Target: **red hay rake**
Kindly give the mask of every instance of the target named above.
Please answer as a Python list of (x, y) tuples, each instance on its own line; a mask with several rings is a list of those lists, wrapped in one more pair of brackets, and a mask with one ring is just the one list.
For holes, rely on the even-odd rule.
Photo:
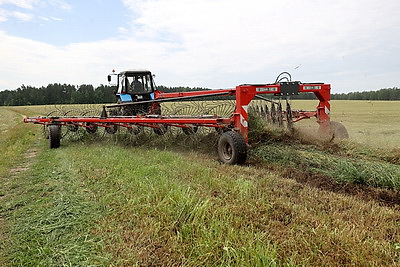
[[(199, 127), (213, 128), (220, 133), (217, 146), (219, 158), (222, 162), (229, 164), (243, 164), (247, 159), (249, 109), (255, 111), (270, 121), (281, 125), (285, 120), (290, 130), (294, 123), (304, 119), (315, 117), (320, 127), (320, 133), (327, 134), (332, 133), (332, 126), (330, 122), (330, 85), (322, 83), (303, 83), (296, 81), (292, 81), (286, 77), (286, 81), (279, 80), (272, 84), (245, 84), (237, 86), (233, 89), (195, 91), (171, 93), (166, 93), (156, 90), (150, 71), (139, 70), (141, 71), (124, 71), (117, 75), (118, 81), (116, 95), (118, 99), (117, 104), (104, 106), (100, 116), (61, 116), (27, 117), (23, 122), (44, 125), (48, 132), (50, 148), (59, 148), (62, 135), (62, 127), (66, 127), (68, 131), (75, 132), (80, 128), (84, 128), (87, 133), (95, 133), (101, 126), (109, 135), (117, 132), (119, 128), (125, 128), (130, 134), (138, 134), (145, 127), (152, 128), (154, 132), (159, 135), (165, 134), (169, 127), (181, 128), (186, 135), (196, 133)], [(229, 96), (234, 99), (235, 107), (232, 115), (203, 114), (181, 115), (162, 115), (160, 103), (174, 101), (192, 100), (197, 98), (216, 97)], [(286, 101), (286, 111), (282, 110), (281, 102), (276, 102), (263, 96), (270, 95), (282, 97), (289, 97), (301, 93), (314, 93), (320, 102), (314, 111), (293, 111)], [(134, 88), (129, 78), (133, 78), (133, 83), (137, 80), (141, 80), (142, 86), (141, 91), (129, 91)], [(253, 99), (259, 99), (271, 104), (270, 108), (265, 104), (249, 106)]]

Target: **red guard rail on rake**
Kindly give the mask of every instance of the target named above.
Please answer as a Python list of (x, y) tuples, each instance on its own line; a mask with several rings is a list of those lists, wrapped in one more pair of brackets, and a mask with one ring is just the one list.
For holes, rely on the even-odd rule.
[[(104, 127), (108, 133), (116, 133), (116, 127), (123, 127), (129, 129), (140, 126), (153, 128), (154, 132), (158, 134), (163, 134), (168, 126), (182, 128), (184, 132), (188, 134), (198, 127), (209, 127), (217, 129), (221, 134), (218, 141), (218, 150), (220, 161), (229, 164), (241, 164), (246, 161), (247, 155), (249, 118), (248, 111), (250, 102), (256, 97), (266, 94), (271, 94), (275, 96), (288, 96), (310, 91), (315, 94), (319, 101), (316, 111), (290, 112), (290, 116), (294, 118), (294, 122), (307, 118), (316, 117), (319, 124), (321, 132), (326, 133), (330, 131), (330, 85), (321, 83), (303, 83), (290, 81), (271, 84), (246, 84), (240, 85), (233, 89), (196, 91), (173, 93), (166, 93), (154, 91), (154, 99), (112, 105), (104, 107), (102, 115), (96, 116), (47, 117), (25, 117), (24, 122), (44, 125), (49, 130), (50, 148), (56, 148), (60, 146), (61, 128), (67, 126), (75, 131), (79, 127), (85, 128), (87, 132), (94, 133), (98, 127)], [(154, 111), (156, 106), (161, 102), (211, 96), (224, 95), (235, 96), (235, 109), (232, 116), (228, 117), (198, 114), (193, 116), (164, 116)], [(149, 114), (145, 114), (130, 116), (111, 116), (106, 113), (105, 108), (133, 106), (139, 104), (152, 105)]]

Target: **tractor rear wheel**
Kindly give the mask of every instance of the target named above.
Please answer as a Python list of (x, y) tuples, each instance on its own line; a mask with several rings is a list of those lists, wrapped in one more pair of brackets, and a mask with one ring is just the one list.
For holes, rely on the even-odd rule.
[(247, 145), (242, 135), (237, 132), (233, 131), (227, 131), (222, 134), (219, 138), (217, 147), (218, 151), (219, 159), (224, 163), (232, 165), (237, 164), (242, 164), (246, 162), (247, 156)]
[(49, 142), (50, 148), (58, 148), (60, 147), (61, 131), (61, 126), (56, 124), (53, 124), (48, 126), (49, 136)]

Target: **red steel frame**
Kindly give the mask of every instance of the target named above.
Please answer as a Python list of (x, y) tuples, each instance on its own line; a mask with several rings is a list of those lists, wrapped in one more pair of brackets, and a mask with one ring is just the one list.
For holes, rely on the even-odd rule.
[[(144, 115), (121, 117), (46, 117), (32, 117), (24, 118), (24, 122), (46, 125), (54, 124), (65, 125), (74, 125), (89, 128), (95, 125), (107, 128), (113, 127), (115, 125), (128, 128), (132, 128), (135, 125), (158, 128), (162, 125), (166, 125), (175, 127), (188, 128), (192, 125), (208, 127), (221, 128), (230, 127), (241, 134), (248, 144), (248, 107), (250, 103), (256, 95), (267, 94), (282, 95), (281, 90), (281, 83), (276, 84), (256, 85), (240, 85), (233, 89), (197, 91), (171, 93), (165, 93), (158, 91), (154, 91), (154, 101), (171, 98), (198, 96), (205, 96), (217, 93), (226, 93), (226, 95), (236, 95), (236, 107), (232, 117), (224, 117), (204, 115), (194, 116), (173, 116), (151, 115)], [(330, 84), (317, 83), (305, 84), (299, 83), (299, 92), (311, 92), (315, 94), (319, 101), (316, 111), (293, 111), (294, 122), (307, 118), (316, 117), (322, 132), (327, 132), (329, 129), (330, 115)]]

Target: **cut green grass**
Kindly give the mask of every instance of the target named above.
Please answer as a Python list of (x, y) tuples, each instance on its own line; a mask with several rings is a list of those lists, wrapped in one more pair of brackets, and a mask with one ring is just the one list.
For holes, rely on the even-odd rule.
[[(231, 264), (235, 262), (255, 262), (259, 261), (276, 262), (274, 249), (268, 245), (268, 240), (257, 236), (249, 229), (236, 229), (234, 225), (248, 224), (246, 220), (234, 217), (226, 207), (219, 207), (217, 196), (221, 191), (221, 182), (232, 190), (231, 195), (247, 197), (242, 188), (243, 180), (229, 180), (215, 181), (222, 176), (211, 169), (187, 160), (171, 152), (156, 150), (124, 149), (107, 146), (100, 148), (90, 146), (87, 150), (94, 150), (99, 154), (108, 155), (106, 163), (97, 157), (90, 156), (91, 167), (84, 163), (80, 152), (75, 155), (77, 166), (81, 173), (87, 173), (87, 167), (98, 170), (88, 173), (99, 174), (85, 179), (96, 195), (102, 195), (102, 201), (110, 202), (121, 208), (115, 211), (101, 223), (103, 227), (113, 227), (108, 231), (99, 230), (99, 234), (106, 234), (110, 249), (119, 258), (119, 264), (160, 265), (179, 264), (200, 266), (212, 264)], [(121, 244), (119, 248), (110, 244)], [(235, 246), (246, 248), (241, 250)], [(125, 227), (121, 228), (121, 221)]]
[(279, 165), (283, 168), (300, 168), (304, 171), (323, 174), (338, 182), (347, 182), (356, 183), (380, 187), (396, 189), (400, 189), (400, 166), (395, 164), (389, 163), (384, 161), (363, 159), (352, 157), (348, 155), (344, 157), (340, 155), (332, 154), (326, 152), (296, 144), (288, 145), (276, 143), (270, 143), (254, 148), (251, 152), (253, 158), (260, 159), (265, 162), (274, 165)]
[[(219, 265), (247, 266), (277, 264), (309, 265), (354, 264), (379, 264), (398, 261), (394, 245), (399, 233), (395, 226), (400, 214), (373, 203), (364, 203), (349, 197), (338, 196), (302, 186), (291, 180), (283, 180), (264, 170), (251, 167), (228, 166), (204, 159), (195, 154), (178, 154), (161, 149), (125, 148), (102, 143), (101, 147), (93, 144), (84, 147), (72, 144), (56, 152), (68, 168), (68, 173), (89, 192), (104, 212), (91, 231), (101, 240), (99, 246), (104, 248), (111, 262), (117, 265), (188, 265), (192, 266)], [(357, 229), (353, 226), (361, 221), (367, 225)], [(380, 229), (373, 230), (377, 217), (380, 222)], [(387, 239), (388, 232), (395, 239)]]
[(107, 255), (97, 253), (99, 239), (89, 231), (91, 226), (101, 213), (101, 208), (91, 201), (91, 194), (84, 189), (68, 172), (69, 166), (62, 166), (63, 161), (58, 158), (55, 151), (47, 151), (37, 156), (37, 161), (31, 168), (19, 176), (14, 176), (7, 186), (7, 196), (3, 199), (0, 214), (7, 219), (9, 226), (7, 232), (10, 240), (2, 240), (2, 247), (7, 246), (10, 251), (7, 261), (13, 265), (22, 266), (32, 265), (41, 266), (57, 266), (98, 265), (106, 262)]
[(279, 128), (275, 128), (267, 124), (257, 116), (251, 115), (250, 118), (251, 140), (253, 144), (250, 154), (252, 159), (258, 162), (264, 162), (272, 166), (279, 166), (284, 169), (285, 168), (301, 169), (302, 172), (318, 173), (326, 176), (337, 182), (346, 182), (393, 189), (400, 189), (400, 166), (398, 163), (398, 155), (395, 150), (390, 151), (373, 148), (344, 141), (340, 142), (331, 142), (326, 140), (312, 139), (306, 139), (297, 133), (291, 134), (286, 131)]
[(220, 265), (243, 266), (288, 265), (330, 265), (334, 264), (377, 265), (398, 263), (398, 255), (394, 247), (400, 235), (397, 224), (400, 219), (398, 212), (378, 205), (305, 187), (292, 180), (282, 179), (265, 170), (252, 167), (227, 166), (193, 153), (179, 154), (161, 149), (127, 148), (105, 143), (84, 145), (72, 143), (57, 150), (47, 150), (40, 155), (30, 173), (15, 182), (10, 190), (15, 196), (2, 212), (10, 223), (12, 235), (10, 260), (16, 265), (169, 265), (210, 266)]
[[(24, 148), (39, 146), (39, 151), (28, 169), (0, 180), (4, 196), (0, 200), (1, 229), (1, 265), (41, 265), (45, 266), (78, 265), (158, 266), (163, 265), (206, 266), (258, 266), (281, 265), (298, 266), (367, 265), (378, 266), (399, 264), (400, 216), (398, 205), (384, 205), (379, 201), (362, 199), (355, 195), (316, 188), (287, 177), (283, 172), (295, 170), (299, 174), (316, 174), (340, 181), (351, 181), (396, 188), (396, 182), (385, 184), (389, 180), (379, 173), (393, 174), (397, 169), (395, 149), (389, 153), (345, 143), (333, 144), (321, 142), (312, 143), (301, 140), (288, 140), (289, 135), (281, 131), (265, 133), (261, 126), (262, 139), (253, 141), (249, 166), (229, 166), (218, 163), (214, 150), (215, 139), (208, 136), (203, 139), (188, 137), (174, 139), (170, 136), (138, 138), (132, 142), (120, 134), (104, 140), (83, 139), (78, 142), (66, 142), (57, 150), (47, 149), (46, 139), (37, 144), (33, 142), (40, 128), (28, 135), (29, 131), (15, 131), (15, 137), (28, 136)], [(12, 158), (25, 160), (23, 148)]]
[(33, 125), (26, 126), (21, 123), (16, 124), (12, 124), (11, 120), (11, 125), (6, 131), (2, 131), (0, 135), (0, 150), (2, 154), (0, 158), (0, 177), (4, 177), (8, 173), (10, 168), (18, 163), (23, 157), (22, 153), (26, 151), (31, 145), (34, 142), (41, 136), (37, 134), (37, 126)]

